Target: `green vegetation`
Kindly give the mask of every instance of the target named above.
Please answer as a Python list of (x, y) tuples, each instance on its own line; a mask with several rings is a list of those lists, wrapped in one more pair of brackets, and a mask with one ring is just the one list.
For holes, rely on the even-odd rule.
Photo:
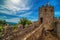
[(19, 22), (19, 24), (22, 24), (23, 26), (24, 29), (26, 24), (29, 25), (32, 23), (32, 22), (26, 18), (21, 18)]
[(4, 20), (0, 20), (0, 25), (4, 25), (8, 23)]
[(18, 28), (17, 25), (13, 25), (13, 30), (16, 30)]
[(0, 36), (2, 33), (2, 26), (0, 26)]
[(8, 23), (4, 20), (0, 20), (0, 36), (2, 34), (2, 30), (4, 25)]
[[(22, 28), (25, 28), (25, 25), (29, 25), (33, 23), (32, 22), (26, 18), (21, 18), (19, 22), (20, 23), (16, 24), (12, 25), (13, 26), (13, 30), (16, 30), (18, 27), (17, 28), (18, 24), (19, 24), (20, 24), (24, 27)], [(2, 30), (4, 25), (8, 23), (4, 20), (0, 20), (0, 36), (2, 34)]]
[(0, 33), (2, 29), (2, 26), (0, 26)]

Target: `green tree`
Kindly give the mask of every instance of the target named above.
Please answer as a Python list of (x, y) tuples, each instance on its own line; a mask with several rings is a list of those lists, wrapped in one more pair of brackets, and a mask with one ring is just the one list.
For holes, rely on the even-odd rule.
[(31, 24), (33, 23), (29, 20), (27, 20), (26, 24), (30, 25)]
[(7, 24), (7, 23), (4, 19), (3, 21), (3, 25)]
[(0, 20), (0, 25), (4, 25), (8, 23), (4, 20)]
[(21, 18), (19, 22), (19, 24), (22, 24), (23, 26), (24, 29), (26, 24), (28, 25), (32, 23), (31, 21), (26, 18)]

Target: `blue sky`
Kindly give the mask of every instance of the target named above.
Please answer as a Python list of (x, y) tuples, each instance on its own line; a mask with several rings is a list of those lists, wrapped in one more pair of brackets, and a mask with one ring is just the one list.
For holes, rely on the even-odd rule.
[(60, 17), (60, 0), (0, 0), (0, 20), (6, 20), (8, 22), (13, 22), (18, 23), (20, 18), (22, 17), (26, 17), (30, 20), (33, 21), (37, 21), (38, 19), (38, 11), (39, 7), (43, 6), (41, 5), (46, 5), (47, 1), (49, 4), (50, 5), (54, 6), (54, 16), (56, 17)]

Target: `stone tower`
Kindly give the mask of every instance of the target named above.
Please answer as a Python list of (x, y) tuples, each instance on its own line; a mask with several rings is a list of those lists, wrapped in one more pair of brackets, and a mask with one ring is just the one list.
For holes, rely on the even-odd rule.
[(47, 29), (45, 30), (49, 29), (54, 20), (54, 7), (53, 6), (49, 6), (47, 2), (46, 6), (41, 6), (43, 7), (39, 8), (39, 23), (42, 24), (43, 22), (43, 26)]

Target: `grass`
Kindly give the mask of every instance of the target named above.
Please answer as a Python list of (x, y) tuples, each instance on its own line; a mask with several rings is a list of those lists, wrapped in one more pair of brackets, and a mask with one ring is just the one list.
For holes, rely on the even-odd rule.
[(2, 26), (0, 26), (0, 36), (2, 33)]
[(0, 26), (0, 29), (2, 29), (2, 26)]

